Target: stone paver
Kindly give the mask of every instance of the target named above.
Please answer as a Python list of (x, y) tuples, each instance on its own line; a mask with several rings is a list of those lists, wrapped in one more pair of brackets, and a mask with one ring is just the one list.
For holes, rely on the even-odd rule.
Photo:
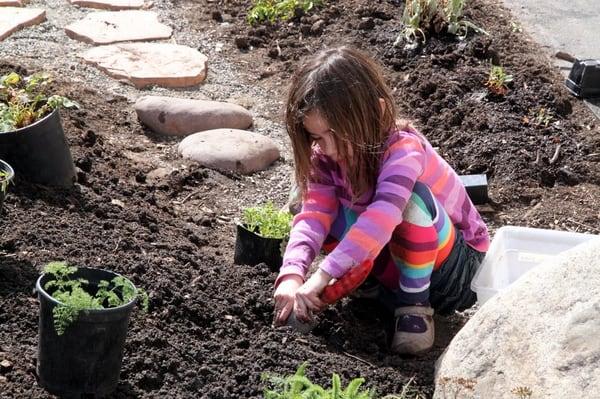
[(138, 99), (134, 107), (141, 122), (157, 133), (174, 136), (183, 136), (202, 131), (222, 128), (245, 129), (252, 125), (253, 120), (250, 112), (241, 106), (234, 104), (222, 102), (186, 99), (161, 96), (145, 96)]
[[(435, 398), (503, 398), (530, 397), (513, 394), (516, 387), (528, 387), (532, 392), (531, 398), (597, 398), (600, 391), (600, 369), (598, 365), (600, 352), (600, 236), (570, 250), (535, 268), (523, 276), (510, 287), (485, 303), (454, 338), (437, 365)], [(458, 378), (473, 380), (473, 390), (464, 389)]]
[(161, 39), (166, 39), (170, 37), (172, 33), (172, 29), (158, 21), (158, 15), (150, 11), (129, 10), (125, 11), (112, 11), (94, 12), (89, 14), (83, 19), (68, 25), (65, 29), (67, 35), (71, 38), (85, 42), (96, 44), (106, 44), (127, 41), (141, 41)]
[(162, 43), (127, 43), (95, 47), (81, 55), (87, 63), (94, 65), (109, 75), (118, 79), (128, 80), (138, 88), (154, 85), (166, 87), (187, 87), (196, 85), (202, 82), (206, 77), (207, 57), (193, 48), (181, 45)]
[(23, 6), (23, 2), (19, 0), (0, 0), (0, 7), (10, 6), (15, 7), (21, 7)]
[(204, 166), (215, 169), (237, 172), (247, 174), (265, 169), (279, 157), (279, 150), (273, 140), (260, 134), (247, 131), (232, 129), (216, 129), (193, 134), (185, 138), (178, 146), (178, 152), (184, 158), (193, 160)]
[(25, 27), (41, 23), (46, 19), (45, 10), (41, 9), (10, 7), (2, 7), (0, 14), (0, 41), (16, 31)]
[(87, 7), (92, 8), (109, 10), (113, 11), (134, 9), (147, 8), (151, 4), (147, 4), (142, 0), (71, 0), (71, 4), (76, 5), (82, 7)]

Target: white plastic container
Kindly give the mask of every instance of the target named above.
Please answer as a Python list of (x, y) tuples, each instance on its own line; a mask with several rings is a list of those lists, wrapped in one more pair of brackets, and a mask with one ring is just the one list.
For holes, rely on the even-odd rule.
[(489, 250), (471, 282), (471, 288), (477, 295), (478, 302), (482, 304), (495, 295), (509, 286), (525, 273), (541, 263), (560, 253), (598, 236), (595, 235), (570, 232), (511, 226), (506, 226), (498, 229), (493, 239)]

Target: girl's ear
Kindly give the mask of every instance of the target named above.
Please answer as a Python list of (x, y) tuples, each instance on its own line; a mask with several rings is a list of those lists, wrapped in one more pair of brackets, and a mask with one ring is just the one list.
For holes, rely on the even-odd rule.
[(379, 98), (379, 103), (381, 108), (381, 112), (382, 118), (385, 113), (386, 107), (386, 103), (384, 99), (383, 98)]

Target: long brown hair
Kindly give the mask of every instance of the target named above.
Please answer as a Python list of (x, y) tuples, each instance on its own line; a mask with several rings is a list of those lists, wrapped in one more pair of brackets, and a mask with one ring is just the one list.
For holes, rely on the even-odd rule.
[[(331, 128), (339, 160), (345, 164), (354, 200), (375, 185), (380, 165), (381, 154), (390, 130), (395, 126), (396, 109), (391, 92), (384, 79), (378, 65), (366, 55), (352, 48), (346, 47), (339, 47), (322, 51), (305, 62), (293, 76), (287, 100), (286, 113), (286, 123), (293, 149), (295, 164), (296, 180), (303, 194), (306, 194), (308, 181), (312, 178), (311, 169), (312, 141), (303, 124), (304, 117), (311, 111), (316, 110)], [(383, 113), (380, 98), (384, 101)]]

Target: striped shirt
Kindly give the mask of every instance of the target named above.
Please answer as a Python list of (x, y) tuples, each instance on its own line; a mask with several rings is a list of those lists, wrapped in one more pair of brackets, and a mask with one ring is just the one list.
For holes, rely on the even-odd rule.
[(338, 214), (339, 205), (351, 209), (359, 215), (343, 239), (318, 267), (335, 278), (340, 278), (351, 268), (369, 259), (374, 260), (391, 238), (395, 228), (403, 222), (402, 214), (411, 196), (416, 182), (421, 182), (429, 188), (452, 222), (461, 233), (468, 245), (481, 252), (487, 251), (490, 242), (487, 228), (468, 196), (464, 187), (455, 171), (441, 158), (426, 139), (415, 131), (393, 131), (386, 143), (376, 187), (363, 194), (357, 201), (351, 202), (352, 192), (342, 167), (330, 158), (315, 149), (314, 158), (315, 172), (320, 177), (309, 184), (302, 210), (294, 219), (292, 230), (279, 277), (289, 274), (305, 276), (310, 265), (321, 248)]

